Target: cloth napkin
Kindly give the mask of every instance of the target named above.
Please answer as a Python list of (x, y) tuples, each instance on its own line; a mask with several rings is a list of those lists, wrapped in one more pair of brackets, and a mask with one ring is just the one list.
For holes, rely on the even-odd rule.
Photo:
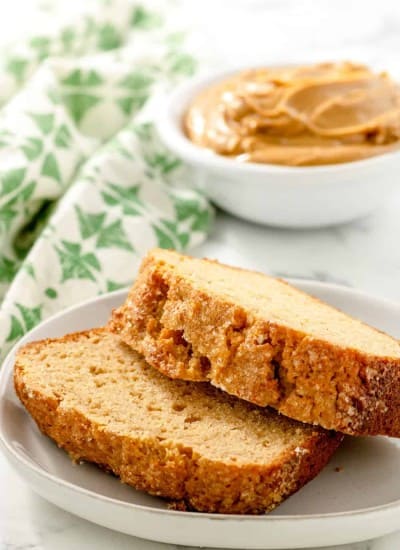
[(129, 0), (86, 0), (81, 8), (70, 18), (53, 13), (51, 32), (37, 34), (3, 52), (0, 63), (0, 260), (0, 348), (2, 357), (16, 341), (43, 319), (66, 307), (91, 297), (129, 285), (142, 255), (153, 246), (186, 249), (201, 242), (209, 230), (212, 212), (207, 200), (190, 186), (190, 179), (181, 163), (162, 146), (152, 125), (160, 100), (170, 87), (195, 72), (198, 61), (187, 45), (185, 36), (173, 26), (177, 4), (163, 3), (150, 10), (148, 1), (142, 4)]

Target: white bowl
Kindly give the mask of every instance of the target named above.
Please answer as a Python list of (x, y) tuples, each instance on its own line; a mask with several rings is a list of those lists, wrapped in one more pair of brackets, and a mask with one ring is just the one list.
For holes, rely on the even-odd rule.
[(385, 201), (398, 186), (398, 173), (400, 169), (400, 151), (393, 152), (363, 160), (333, 165), (305, 167), (290, 167), (268, 164), (247, 163), (224, 157), (192, 143), (185, 135), (182, 128), (182, 118), (192, 99), (203, 89), (235, 72), (231, 71), (193, 79), (177, 87), (160, 107), (157, 126), (161, 138), (167, 147), (192, 168), (194, 181), (214, 203), (223, 209), (239, 217), (264, 224), (285, 227), (321, 227), (350, 221), (368, 214)]

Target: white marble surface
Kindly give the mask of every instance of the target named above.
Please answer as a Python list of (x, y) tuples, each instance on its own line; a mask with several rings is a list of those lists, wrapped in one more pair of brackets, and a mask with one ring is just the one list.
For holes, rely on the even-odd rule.
[[(185, 0), (185, 10), (202, 25), (204, 36), (230, 64), (261, 61), (346, 58), (357, 59), (387, 67), (400, 75), (400, 6), (397, 0), (338, 0), (334, 2), (327, 0), (232, 0), (228, 2), (221, 0)], [(271, 272), (283, 276), (293, 276), (332, 281), (356, 287), (386, 298), (400, 301), (400, 253), (399, 248), (400, 222), (400, 184), (399, 193), (387, 206), (368, 218), (346, 226), (316, 231), (294, 231), (271, 229), (236, 220), (219, 213), (212, 237), (198, 252), (229, 262)], [(0, 455), (0, 550), (15, 550), (126, 549), (163, 549), (164, 545), (138, 540), (91, 524), (56, 508), (32, 493), (18, 478)], [(400, 533), (374, 541), (344, 546), (340, 550), (396, 550), (400, 548)], [(19, 1), (2, 6), (2, 25), (17, 32), (19, 6), (25, 2)]]
[[(346, 226), (318, 231), (293, 231), (273, 229), (250, 224), (219, 213), (212, 236), (209, 241), (195, 252), (235, 264), (251, 267), (281, 275), (311, 278), (336, 282), (356, 287), (383, 297), (400, 301), (400, 290), (397, 282), (400, 265), (397, 236), (400, 232), (400, 195), (384, 208), (368, 218)], [(0, 550), (69, 550), (74, 548), (85, 550), (107, 550), (111, 547), (117, 549), (162, 550), (168, 546), (133, 538), (96, 526), (60, 510), (32, 493), (10, 468), (0, 454)], [(400, 533), (373, 541), (343, 546), (340, 550), (398, 550), (400, 546)], [(330, 550), (339, 550), (336, 545)]]

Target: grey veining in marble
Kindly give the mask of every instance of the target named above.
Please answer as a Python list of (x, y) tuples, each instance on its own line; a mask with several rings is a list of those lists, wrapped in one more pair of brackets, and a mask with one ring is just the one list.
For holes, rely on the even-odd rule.
[[(335, 59), (355, 59), (385, 67), (400, 76), (400, 3), (396, 0), (318, 0), (201, 0), (185, 0), (184, 5), (189, 16), (201, 26), (204, 37), (229, 64)], [(311, 278), (352, 286), (389, 299), (400, 301), (400, 192), (387, 206), (368, 218), (340, 227), (309, 231), (280, 230), (253, 225), (219, 213), (211, 240), (195, 252), (231, 263), (266, 271), (280, 276)], [(13, 472), (0, 454), (0, 550), (100, 550), (119, 549), (161, 550), (169, 546), (139, 540), (96, 526), (60, 510), (33, 494)], [(331, 550), (400, 550), (400, 533), (374, 541), (331, 548)], [(3, 2), (1, 21), (7, 25), (7, 12), (15, 23), (18, 19), (14, 3)]]

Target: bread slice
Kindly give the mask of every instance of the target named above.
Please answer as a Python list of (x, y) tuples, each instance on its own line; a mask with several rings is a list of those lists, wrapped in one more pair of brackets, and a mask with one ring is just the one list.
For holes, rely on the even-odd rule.
[(43, 433), (51, 437), (76, 460), (82, 459), (96, 463), (120, 476), (121, 480), (140, 490), (171, 499), (178, 507), (210, 512), (237, 513), (263, 513), (270, 510), (316, 475), (326, 463), (341, 441), (341, 435), (297, 423), (268, 410), (249, 404), (227, 395), (209, 385), (170, 380), (151, 367), (116, 336), (100, 329), (67, 336), (63, 338), (32, 343), (19, 350), (15, 366), (15, 385), (17, 393)]
[(388, 336), (279, 280), (260, 273), (229, 267), (213, 261), (190, 258), (171, 251), (155, 249), (144, 259), (139, 275), (125, 304), (113, 313), (109, 328), (145, 357), (149, 363), (170, 377), (196, 381), (208, 381), (229, 393), (261, 406), (271, 406), (290, 418), (350, 434), (383, 434), (400, 437), (400, 342)]

